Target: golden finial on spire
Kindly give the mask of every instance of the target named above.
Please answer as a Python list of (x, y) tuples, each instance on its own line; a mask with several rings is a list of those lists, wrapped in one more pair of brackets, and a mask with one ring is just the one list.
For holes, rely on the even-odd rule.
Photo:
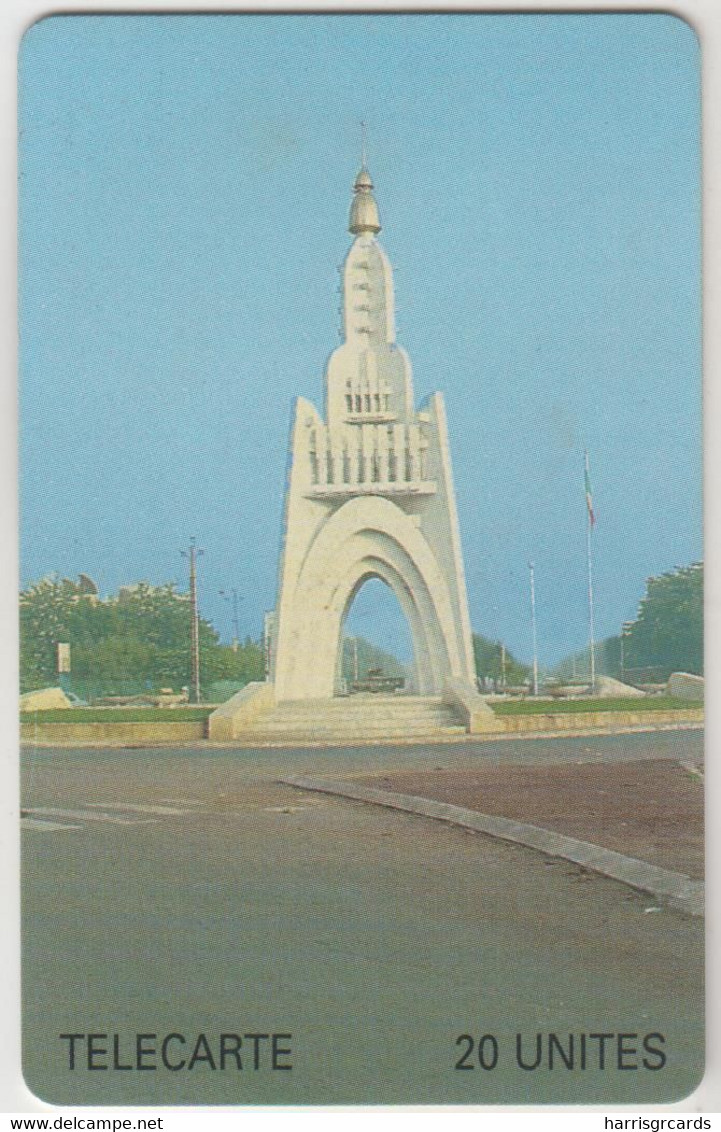
[(370, 233), (376, 234), (381, 230), (381, 226), (377, 204), (373, 195), (373, 183), (366, 164), (366, 127), (365, 122), (361, 121), (361, 166), (354, 183), (354, 196), (351, 207), (349, 221), (349, 231), (355, 235)]

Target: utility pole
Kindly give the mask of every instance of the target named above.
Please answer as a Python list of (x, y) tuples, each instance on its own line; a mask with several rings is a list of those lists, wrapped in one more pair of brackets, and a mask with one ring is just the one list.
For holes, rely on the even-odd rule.
[(501, 685), (504, 690), (506, 686), (506, 651), (505, 644), (501, 641)]
[(200, 700), (200, 662), (197, 590), (197, 557), (203, 554), (203, 550), (196, 548), (194, 536), (190, 541), (189, 551), (181, 551), (182, 555), (189, 559), (189, 587), (191, 616), (190, 637), (191, 659), (191, 675), (190, 702), (198, 704)]
[(624, 622), (622, 628), (620, 642), (621, 680), (625, 682), (625, 675), (626, 669), (625, 644), (627, 636), (632, 627), (632, 623), (628, 622)]
[(538, 696), (538, 670), (537, 647), (536, 613), (535, 596), (535, 570), (534, 563), (529, 562), (531, 611), (532, 627), (533, 655), (533, 695)]

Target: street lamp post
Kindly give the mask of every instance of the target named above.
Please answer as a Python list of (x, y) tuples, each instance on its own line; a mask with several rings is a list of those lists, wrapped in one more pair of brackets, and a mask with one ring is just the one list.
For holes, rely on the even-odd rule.
[(219, 591), (220, 596), (223, 596), (226, 601), (232, 602), (233, 616), (232, 620), (233, 632), (233, 636), (231, 646), (233, 652), (237, 652), (239, 645), (239, 623), (238, 610), (239, 602), (244, 598), (239, 598), (237, 590), (233, 587), (230, 598), (225, 591)]
[(594, 597), (593, 578), (592, 539), (595, 522), (595, 512), (593, 506), (589, 467), (589, 456), (586, 450), (584, 458), (585, 491), (587, 507), (587, 561), (588, 595), (589, 641), (590, 681), (590, 694), (595, 696), (596, 688), (595, 635), (594, 620)]
[(529, 562), (530, 580), (531, 616), (532, 624), (533, 658), (533, 684), (532, 688), (534, 697), (538, 695), (538, 669), (537, 646), (536, 612), (535, 595), (535, 570), (534, 563)]

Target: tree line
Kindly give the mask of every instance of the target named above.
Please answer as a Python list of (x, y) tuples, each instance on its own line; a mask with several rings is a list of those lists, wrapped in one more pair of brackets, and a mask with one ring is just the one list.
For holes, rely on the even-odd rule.
[[(621, 633), (598, 642), (595, 651), (597, 671), (628, 682), (664, 682), (672, 672), (683, 671), (702, 676), (704, 671), (703, 599), (704, 572), (702, 563), (695, 563), (647, 579), (644, 596), (641, 601), (635, 619), (625, 624)], [(566, 678), (576, 673), (580, 676), (588, 675), (589, 656), (587, 648), (567, 658), (557, 667), (556, 672)]]
[(623, 635), (624, 668), (631, 673), (654, 668), (664, 680), (674, 671), (683, 671), (703, 676), (704, 669), (703, 650), (703, 606), (704, 572), (702, 563), (695, 563), (647, 580), (645, 593), (634, 621), (629, 624)]
[(504, 645), (500, 640), (493, 640), (473, 632), (473, 646), (476, 674), (482, 680), (491, 680), (498, 686), (518, 686), (527, 682), (532, 668), (518, 660)]
[[(32, 583), (20, 593), (20, 683), (22, 692), (58, 684), (57, 643), (70, 645), (71, 673), (61, 681), (80, 697), (90, 700), (112, 695), (135, 695), (171, 687), (175, 692), (190, 685), (190, 603), (188, 594), (178, 592), (174, 582), (155, 586), (145, 582), (123, 588), (102, 600), (82, 577), (79, 581), (51, 576)], [(210, 622), (199, 617), (202, 692), (205, 698), (226, 696), (251, 681), (263, 679), (265, 666), (262, 644), (249, 638), (235, 649), (220, 643), (219, 635)], [(409, 676), (409, 665), (360, 636), (343, 640), (342, 671), (347, 681), (354, 680), (356, 665), (360, 676), (377, 667), (387, 676)], [(507, 684), (523, 683), (530, 669), (519, 661), (498, 642), (473, 633), (474, 657), (478, 676), (502, 682), (504, 671)]]
[[(29, 585), (20, 595), (20, 674), (21, 692), (58, 684), (57, 642), (69, 643), (71, 659), (70, 688), (85, 699), (190, 687), (190, 604), (188, 594), (179, 593), (173, 583), (155, 586), (142, 582), (102, 599), (81, 580), (46, 578)], [(664, 681), (673, 670), (703, 674), (703, 564), (696, 563), (649, 579), (635, 620), (625, 625), (623, 633), (598, 642), (596, 651), (597, 671), (629, 681)], [(253, 680), (263, 680), (265, 665), (261, 642), (248, 638), (235, 649), (222, 643), (212, 623), (199, 618), (202, 692), (212, 699), (214, 687), (225, 695)], [(498, 641), (473, 633), (473, 651), (478, 677), (517, 686), (527, 681), (530, 669)], [(342, 667), (345, 678), (353, 679), (356, 659), (361, 676), (371, 667), (382, 668), (386, 675), (404, 675), (407, 668), (397, 659), (361, 637), (344, 643)], [(583, 650), (559, 664), (555, 672), (563, 678), (586, 676), (589, 667), (587, 650)]]
[[(172, 582), (156, 587), (142, 581), (102, 600), (81, 583), (67, 579), (45, 578), (28, 586), (20, 595), (20, 676), (21, 692), (58, 684), (57, 642), (70, 644), (71, 671), (67, 683), (76, 694), (87, 699), (110, 695), (132, 695), (167, 687), (177, 691), (191, 684), (189, 595), (180, 593)], [(242, 686), (250, 680), (263, 680), (264, 660), (261, 643), (248, 639), (236, 649), (220, 643), (218, 632), (202, 616), (199, 620), (202, 690), (206, 692), (220, 682)]]

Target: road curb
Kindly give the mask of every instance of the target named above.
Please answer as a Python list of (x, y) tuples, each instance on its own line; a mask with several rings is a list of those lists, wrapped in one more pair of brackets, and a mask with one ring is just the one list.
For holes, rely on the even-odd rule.
[(20, 746), (25, 750), (48, 749), (107, 749), (111, 750), (134, 749), (161, 749), (166, 748), (212, 750), (232, 749), (240, 751), (296, 749), (361, 748), (461, 745), (471, 746), (491, 742), (521, 742), (545, 739), (600, 738), (610, 736), (676, 731), (703, 730), (703, 724), (693, 722), (675, 724), (662, 724), (654, 726), (628, 726), (609, 729), (587, 729), (552, 731), (514, 732), (493, 732), (447, 736), (439, 735), (385, 738), (381, 737), (323, 741), (296, 738), (285, 741), (242, 738), (223, 742), (204, 739), (155, 739), (146, 741), (121, 739), (66, 739), (39, 737), (31, 739), (21, 735)]
[(278, 781), (297, 788), (334, 795), (415, 814), (442, 821), (531, 848), (553, 857), (561, 858), (651, 895), (656, 899), (689, 915), (698, 917), (704, 914), (704, 883), (679, 873), (663, 869), (594, 844), (567, 837), (554, 831), (502, 817), (482, 813), (439, 801), (362, 786), (346, 781), (300, 776), (287, 776)]
[(23, 747), (83, 747), (116, 748), (140, 746), (156, 747), (181, 746), (191, 743), (201, 744), (202, 748), (223, 747), (262, 749), (307, 747), (410, 746), (434, 744), (472, 744), (506, 740), (573, 738), (644, 733), (675, 730), (703, 730), (703, 714), (693, 712), (694, 718), (676, 717), (657, 720), (646, 718), (639, 720), (639, 713), (634, 713), (634, 722), (629, 721), (630, 713), (610, 713), (578, 713), (564, 717), (568, 724), (560, 727), (558, 714), (521, 717), (497, 717), (498, 729), (451, 735), (431, 732), (427, 735), (363, 736), (332, 738), (315, 738), (312, 733), (281, 738), (239, 733), (235, 738), (207, 738), (208, 721), (107, 723), (20, 723), (20, 742)]

